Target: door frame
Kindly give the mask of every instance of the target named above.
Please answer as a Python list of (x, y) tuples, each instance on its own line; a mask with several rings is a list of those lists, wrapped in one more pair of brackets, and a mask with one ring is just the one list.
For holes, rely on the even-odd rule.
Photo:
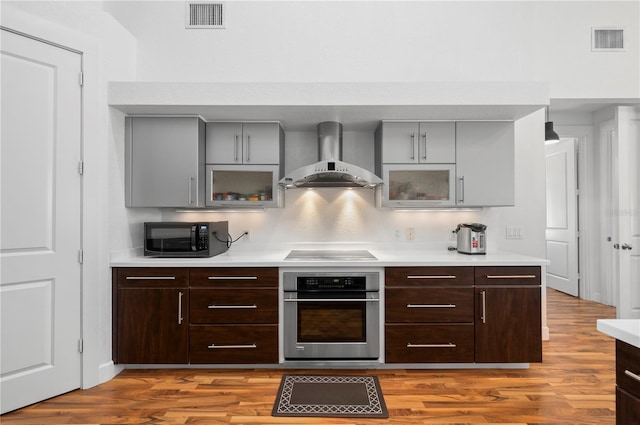
[[(575, 188), (566, 188), (571, 192), (567, 192), (567, 196), (575, 197), (575, 216), (571, 218), (575, 221), (575, 241), (569, 241), (569, 243), (575, 245), (574, 247), (576, 254), (576, 273), (577, 297), (582, 299), (581, 264), (581, 257), (582, 251), (581, 247), (580, 224), (580, 201), (581, 195), (579, 178), (580, 174), (579, 153), (580, 155), (580, 138), (576, 137), (566, 137), (562, 136), (558, 142), (559, 143), (572, 141), (573, 148), (571, 154), (574, 167)], [(547, 145), (545, 141), (545, 161), (547, 158)], [(549, 178), (548, 169), (546, 175), (547, 181)], [(549, 286), (549, 279), (547, 279), (547, 286)], [(547, 259), (550, 260), (548, 257), (550, 253), (547, 253)], [(546, 273), (549, 273), (548, 268)], [(567, 220), (570, 222), (573, 220)]]
[(592, 282), (598, 280), (589, 264), (595, 263), (589, 259), (597, 258), (593, 252), (592, 243), (599, 237), (589, 232), (585, 232), (585, 229), (593, 229), (598, 220), (589, 208), (595, 197), (593, 193), (594, 187), (589, 175), (595, 171), (590, 159), (589, 148), (590, 140), (594, 140), (593, 128), (589, 126), (557, 126), (556, 130), (562, 138), (575, 138), (576, 164), (576, 180), (578, 192), (576, 213), (578, 262), (579, 298), (593, 300), (592, 293)]
[(119, 372), (112, 364), (101, 365), (101, 353), (100, 314), (105, 315), (104, 309), (110, 309), (108, 300), (110, 283), (108, 252), (108, 245), (105, 239), (108, 234), (108, 223), (103, 214), (102, 199), (104, 194), (108, 193), (107, 164), (102, 163), (108, 156), (107, 144), (103, 135), (109, 133), (104, 122), (106, 113), (100, 111), (100, 105), (107, 103), (100, 97), (100, 45), (97, 39), (33, 16), (8, 4), (3, 4), (0, 24), (4, 27), (18, 33), (81, 53), (82, 70), (85, 77), (81, 97), (81, 155), (84, 165), (84, 170), (81, 186), (81, 246), (83, 250), (83, 260), (81, 274), (81, 336), (83, 340), (83, 349), (81, 357), (81, 388), (89, 388), (110, 379)]

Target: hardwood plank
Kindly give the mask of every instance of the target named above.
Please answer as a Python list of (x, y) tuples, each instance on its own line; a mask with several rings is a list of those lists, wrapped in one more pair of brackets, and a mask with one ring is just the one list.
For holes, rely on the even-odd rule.
[[(615, 425), (615, 341), (596, 330), (596, 318), (615, 318), (615, 308), (579, 299), (548, 289), (548, 318), (551, 340), (543, 343), (543, 362), (523, 370), (501, 369), (416, 370), (404, 369), (357, 370), (221, 369), (192, 369), (126, 370), (111, 381), (90, 389), (76, 391), (3, 415), (0, 420), (4, 424), (269, 424), (321, 424), (360, 425), (385, 423), (394, 424), (504, 424), (521, 425), (532, 423)], [(389, 419), (296, 418), (272, 417), (271, 410), (282, 375), (287, 373), (340, 374), (365, 374), (378, 376), (390, 415)]]

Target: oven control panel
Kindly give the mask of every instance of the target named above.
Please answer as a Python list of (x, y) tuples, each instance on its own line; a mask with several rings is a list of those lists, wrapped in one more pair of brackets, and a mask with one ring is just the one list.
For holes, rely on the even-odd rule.
[(336, 276), (298, 276), (296, 286), (298, 291), (313, 290), (366, 290), (366, 276), (348, 276), (344, 277)]

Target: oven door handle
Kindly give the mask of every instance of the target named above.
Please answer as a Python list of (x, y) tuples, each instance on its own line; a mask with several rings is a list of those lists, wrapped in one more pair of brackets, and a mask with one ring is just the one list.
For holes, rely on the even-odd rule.
[(319, 299), (321, 298), (313, 299), (314, 298), (306, 299), (295, 298), (291, 299), (284, 299), (285, 302), (379, 302), (380, 300), (379, 298), (369, 299), (343, 299), (339, 298)]

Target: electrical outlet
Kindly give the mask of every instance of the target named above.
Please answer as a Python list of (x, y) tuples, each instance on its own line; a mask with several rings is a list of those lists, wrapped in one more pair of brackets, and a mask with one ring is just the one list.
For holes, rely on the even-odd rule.
[(250, 234), (249, 230), (244, 230), (243, 233), (244, 234), (243, 239), (246, 241), (250, 241)]
[(400, 239), (400, 231), (401, 230), (397, 229), (395, 231), (395, 237), (396, 239)]
[(449, 234), (449, 240), (452, 241), (456, 241), (457, 239), (457, 234), (455, 230), (452, 230)]
[(415, 233), (413, 227), (408, 227), (406, 231), (406, 236), (407, 240), (414, 240)]

